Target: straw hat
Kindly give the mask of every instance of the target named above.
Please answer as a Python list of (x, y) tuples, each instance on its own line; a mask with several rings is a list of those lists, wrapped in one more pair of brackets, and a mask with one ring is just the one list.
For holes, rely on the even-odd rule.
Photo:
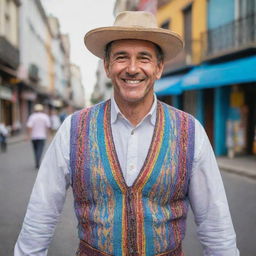
[(158, 28), (156, 20), (154, 15), (148, 12), (140, 11), (126, 11), (118, 14), (115, 21), (113, 26), (109, 27), (102, 27), (94, 29), (90, 31), (86, 34), (84, 38), (84, 42), (89, 51), (100, 58), (104, 58), (104, 52), (106, 45), (112, 41), (124, 39), (133, 39), (146, 40), (154, 43), (158, 45), (162, 50), (166, 61), (170, 60), (178, 54), (182, 50), (183, 46), (183, 41), (179, 35), (167, 29)]
[(39, 104), (35, 104), (34, 109), (34, 111), (39, 112), (43, 111), (44, 108), (43, 105)]

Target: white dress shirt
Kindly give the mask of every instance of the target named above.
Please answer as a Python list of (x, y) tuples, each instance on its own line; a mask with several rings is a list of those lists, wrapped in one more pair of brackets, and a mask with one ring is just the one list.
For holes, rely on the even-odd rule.
[[(71, 115), (64, 122), (58, 131), (47, 151), (41, 165), (31, 196), (22, 228), (15, 246), (14, 256), (43, 256), (47, 255), (48, 248), (54, 234), (54, 230), (62, 210), (65, 200), (66, 192), (70, 185), (70, 173), (69, 156), (70, 148), (69, 141), (70, 133)], [(189, 189), (189, 201), (195, 217), (198, 237), (203, 247), (204, 256), (239, 256), (239, 252), (236, 245), (236, 237), (231, 218), (223, 184), (213, 151), (207, 136), (203, 128), (197, 120), (195, 122), (195, 149), (193, 165)], [(113, 136), (118, 158), (123, 171), (123, 175), (128, 186), (132, 185), (138, 174), (146, 157), (150, 145), (156, 119), (156, 96), (154, 102), (150, 111), (136, 127), (134, 126), (123, 116), (113, 98), (111, 100), (111, 124)]]

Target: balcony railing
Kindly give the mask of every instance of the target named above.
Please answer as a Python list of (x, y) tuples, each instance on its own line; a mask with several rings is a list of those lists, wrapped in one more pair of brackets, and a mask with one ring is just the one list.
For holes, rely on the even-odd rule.
[(235, 51), (240, 49), (244, 49), (256, 43), (256, 14), (252, 14), (234, 21), (233, 22), (208, 31), (202, 34), (202, 54), (203, 58), (207, 58)]

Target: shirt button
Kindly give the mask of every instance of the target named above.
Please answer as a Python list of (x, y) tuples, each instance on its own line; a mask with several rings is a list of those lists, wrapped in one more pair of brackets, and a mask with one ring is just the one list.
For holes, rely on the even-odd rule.
[(134, 130), (132, 130), (131, 133), (131, 135), (134, 135)]

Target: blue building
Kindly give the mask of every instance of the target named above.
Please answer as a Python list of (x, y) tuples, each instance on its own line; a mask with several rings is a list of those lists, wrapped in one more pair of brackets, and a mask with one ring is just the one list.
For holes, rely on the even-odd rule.
[(207, 0), (207, 30), (202, 34), (201, 41), (201, 64), (194, 66), (184, 66), (170, 72), (166, 72), (164, 77), (156, 83), (155, 87), (157, 95), (163, 100), (170, 104), (194, 115), (204, 126), (215, 151), (216, 155), (228, 155), (232, 157), (241, 154), (256, 154), (256, 38), (256, 1), (252, 0)]

